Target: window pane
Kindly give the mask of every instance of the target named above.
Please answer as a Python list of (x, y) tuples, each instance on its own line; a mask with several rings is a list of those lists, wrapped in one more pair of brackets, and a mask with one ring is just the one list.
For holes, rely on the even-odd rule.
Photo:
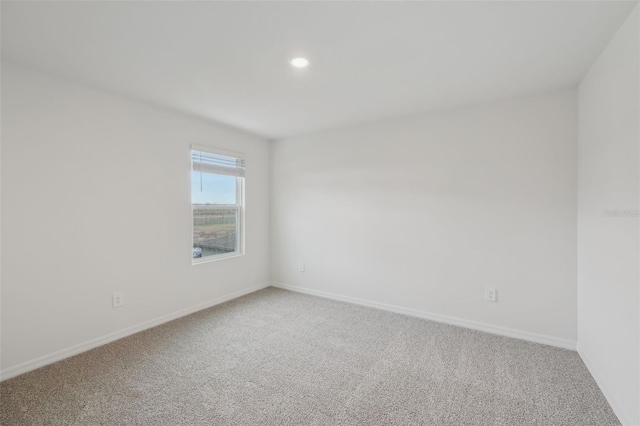
[(211, 205), (193, 204), (193, 258), (199, 258), (238, 251), (237, 243), (238, 227), (238, 209), (221, 209)]
[(242, 158), (202, 151), (192, 150), (191, 155), (192, 164), (191, 179), (191, 192), (193, 237), (192, 256), (195, 264), (202, 258), (210, 258), (227, 254), (241, 254), (243, 250), (242, 244), (243, 218), (242, 196), (244, 189), (244, 162)]
[(229, 204), (233, 205), (237, 204), (236, 196), (237, 192), (236, 189), (237, 179), (235, 176), (221, 175), (209, 173), (201, 173), (197, 171), (192, 171), (191, 184), (192, 204)]

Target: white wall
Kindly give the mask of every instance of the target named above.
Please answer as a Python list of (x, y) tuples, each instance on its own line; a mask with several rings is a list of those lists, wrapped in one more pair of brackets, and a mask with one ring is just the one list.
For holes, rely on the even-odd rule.
[[(426, 115), (391, 120), (273, 142), (271, 173), (271, 271), (274, 282), (299, 288), (401, 307), (466, 320), (463, 324), (499, 332), (514, 329), (519, 336), (575, 348), (577, 315), (576, 310), (576, 97), (573, 89)], [(482, 293), (487, 285), (498, 288), (498, 303), (484, 302)], [(299, 262), (306, 262), (306, 273), (297, 272)]]
[(607, 217), (604, 210), (637, 210), (639, 206), (639, 106), (638, 8), (633, 12), (611, 41), (579, 86), (578, 219), (579, 351), (621, 420), (628, 425), (640, 425), (639, 400), (639, 296), (639, 229), (637, 216)]
[[(69, 354), (65, 349), (88, 349), (81, 345), (101, 336), (118, 337), (125, 330), (172, 313), (252, 288), (268, 282), (268, 217), (269, 143), (233, 130), (79, 86), (3, 62), (2, 71), (2, 369), (4, 378)], [(246, 154), (246, 256), (192, 266), (190, 227), (190, 143), (213, 146)], [(112, 291), (124, 290), (125, 306), (114, 310), (111, 305)]]

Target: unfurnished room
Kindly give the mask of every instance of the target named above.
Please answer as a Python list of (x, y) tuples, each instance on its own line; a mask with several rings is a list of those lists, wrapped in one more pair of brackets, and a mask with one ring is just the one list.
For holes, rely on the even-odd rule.
[(552, 426), (640, 426), (640, 5), (635, 1), (59, 1), (0, 1), (1, 70), (0, 77), (0, 424), (8, 426), (62, 425), (219, 426), (301, 425)]

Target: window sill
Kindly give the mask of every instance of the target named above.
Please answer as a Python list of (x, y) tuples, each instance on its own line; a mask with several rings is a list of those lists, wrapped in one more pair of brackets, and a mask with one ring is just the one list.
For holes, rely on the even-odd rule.
[(192, 266), (207, 263), (223, 260), (233, 258), (244, 256), (244, 253), (239, 253), (235, 252), (237, 253), (231, 253), (223, 255), (212, 256), (204, 258), (194, 259), (192, 261)]

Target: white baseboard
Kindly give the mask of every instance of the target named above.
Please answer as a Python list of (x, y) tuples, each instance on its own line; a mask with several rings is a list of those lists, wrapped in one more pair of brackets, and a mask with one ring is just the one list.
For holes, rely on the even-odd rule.
[(497, 326), (493, 325), (429, 312), (420, 310), (393, 305), (316, 290), (274, 282), (270, 286), (321, 297), (350, 303), (379, 309), (448, 324), (490, 333), (529, 341), (576, 351), (576, 341), (565, 339)]
[(610, 392), (602, 379), (602, 375), (598, 373), (598, 371), (583, 350), (582, 351), (579, 344), (577, 350), (579, 355), (605, 397), (607, 401), (623, 426), (639, 426), (632, 423), (628, 416), (625, 415), (616, 404)]
[(0, 381), (8, 379), (81, 353), (159, 325), (196, 312), (225, 302), (262, 289), (268, 287), (271, 283), (265, 283), (238, 291), (194, 306), (179, 310), (125, 329), (96, 338), (87, 341), (22, 363), (5, 369), (0, 372)]

